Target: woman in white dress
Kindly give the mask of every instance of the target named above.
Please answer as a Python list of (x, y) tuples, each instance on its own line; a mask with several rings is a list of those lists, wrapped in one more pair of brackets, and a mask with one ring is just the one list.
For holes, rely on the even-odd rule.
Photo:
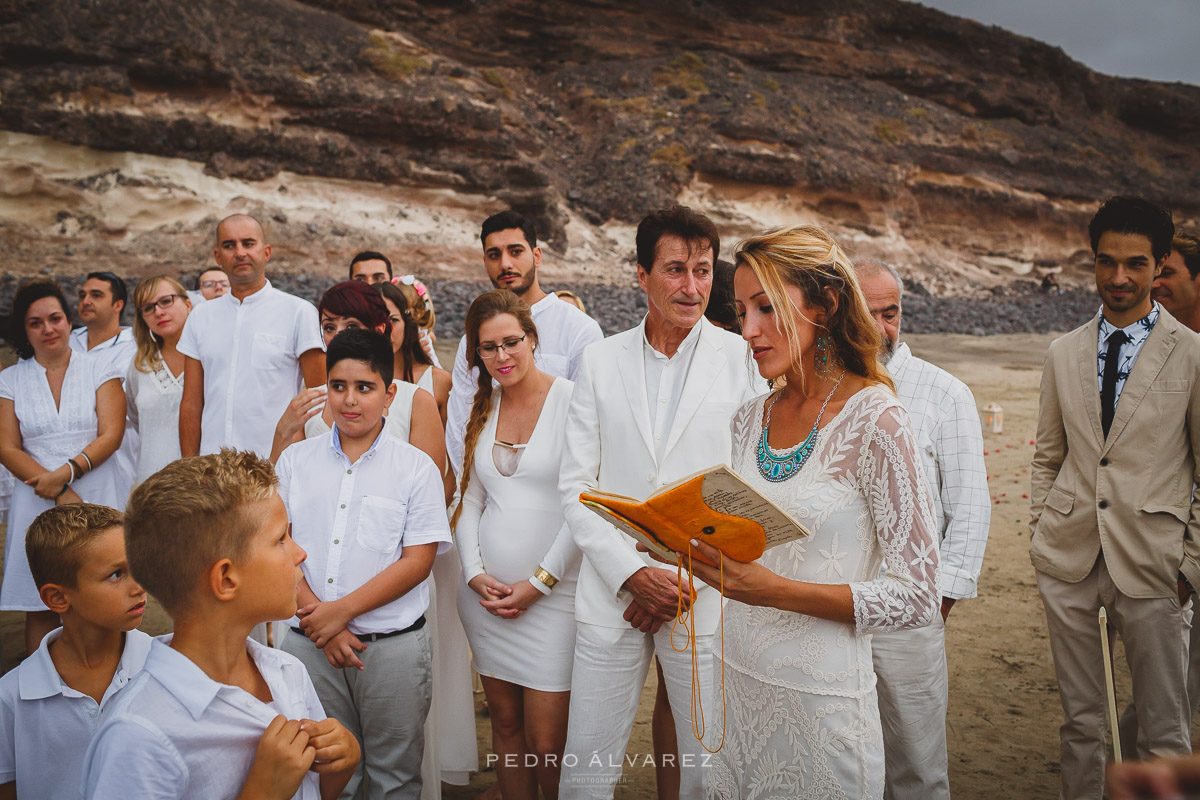
[(50, 281), (34, 281), (19, 288), (14, 299), (9, 340), (21, 361), (0, 373), (0, 463), (16, 476), (8, 522), (3, 581), (0, 587), (0, 609), (26, 611), (25, 642), (28, 654), (34, 652), (44, 635), (59, 625), (58, 618), (41, 601), (29, 569), (24, 547), (25, 531), (37, 515), (57, 504), (85, 501), (123, 509), (127, 500), (121, 475), (110, 458), (120, 445), (125, 429), (125, 399), (121, 384), (121, 370), (69, 348), (70, 319), (60, 286)]
[(451, 374), (437, 365), (423, 338), (424, 324), (432, 328), (433, 320), (432, 304), (427, 293), (421, 294), (422, 284), (409, 275), (396, 278), (393, 282), (376, 284), (376, 288), (383, 297), (392, 326), (391, 338), (395, 359), (395, 376), (428, 391), (435, 398), (444, 427), (446, 420), (446, 409), (451, 387)]
[[(575, 637), (574, 593), (581, 556), (566, 525), (557, 486), (564, 429), (573, 383), (541, 372), (533, 363), (538, 337), (527, 305), (508, 290), (497, 290), (483, 294), (472, 303), (466, 315), (467, 350), (479, 372), (479, 381), (465, 434), (464, 474), (460, 486), (462, 501), (452, 520), (466, 581), (459, 588), (458, 607), (486, 693), (499, 786), (504, 800), (537, 800), (539, 786), (546, 799), (558, 798), (559, 769), (565, 744)], [(535, 756), (536, 767), (527, 765), (526, 755)]]
[[(909, 419), (876, 357), (880, 340), (846, 255), (823, 229), (805, 226), (759, 235), (743, 243), (736, 252), (735, 295), (745, 338), (760, 371), (777, 389), (741, 407), (732, 420), (734, 470), (810, 530), (812, 537), (776, 547), (750, 565), (726, 560), (722, 571), (694, 562), (695, 576), (725, 591), (723, 651), (717, 655), (724, 688), (724, 745), (710, 761), (709, 796), (742, 800), (757, 798), (882, 798), (884, 760), (869, 633), (930, 624), (941, 607), (936, 580), (938, 554), (928, 494)], [(716, 560), (718, 552), (700, 543), (695, 549)]]
[(184, 356), (175, 348), (192, 305), (185, 288), (176, 278), (162, 275), (144, 279), (134, 291), (134, 334), (137, 350), (126, 380), (128, 422), (139, 434), (135, 483), (139, 483), (181, 456), (178, 432), (179, 410), (182, 396)]

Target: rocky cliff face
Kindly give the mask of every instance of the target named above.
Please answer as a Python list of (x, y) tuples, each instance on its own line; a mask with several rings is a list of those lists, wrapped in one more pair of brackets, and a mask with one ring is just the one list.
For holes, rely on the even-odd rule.
[(677, 199), (712, 212), (728, 242), (765, 227), (802, 221), (828, 225), (857, 254), (888, 257), (934, 292), (973, 293), (1046, 269), (1087, 264), (1084, 224), (1100, 198), (1119, 192), (1143, 193), (1192, 221), (1200, 215), (1200, 87), (1110, 78), (1090, 71), (1050, 46), (898, 0), (735, 2), (731, 0), (676, 0), (647, 4), (598, 0), (441, 0), (87, 0), (0, 0), (0, 266), (10, 271), (78, 272), (102, 265), (134, 275), (161, 268), (192, 270), (208, 260), (206, 239), (216, 218), (235, 209), (258, 212), (270, 223), (277, 270), (340, 276), (352, 253), (368, 246), (389, 251), (407, 268), (438, 278), (478, 275), (477, 223), (489, 212), (510, 205), (534, 217), (552, 249), (550, 273), (588, 281), (629, 281), (633, 225), (648, 210)]

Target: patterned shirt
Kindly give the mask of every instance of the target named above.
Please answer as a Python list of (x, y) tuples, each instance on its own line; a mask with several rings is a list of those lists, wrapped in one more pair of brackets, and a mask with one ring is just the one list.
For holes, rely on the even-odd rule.
[(1118, 330), (1123, 331), (1128, 339), (1120, 346), (1118, 360), (1119, 367), (1116, 380), (1114, 404), (1114, 410), (1119, 404), (1119, 400), (1124, 386), (1144, 345), (1158, 320), (1160, 307), (1158, 303), (1154, 301), (1152, 309), (1146, 316), (1123, 328), (1117, 328), (1104, 317), (1102, 307), (1099, 314), (1098, 349), (1097, 353), (1098, 389), (1103, 392), (1104, 369), (1109, 337)]
[(895, 384), (896, 394), (909, 413), (931, 495), (935, 527), (940, 537), (939, 585), (942, 596), (957, 599), (975, 597), (989, 532), (991, 508), (979, 415), (973, 395), (967, 385), (943, 369), (912, 355), (908, 345), (901, 343), (887, 363), (887, 368)]

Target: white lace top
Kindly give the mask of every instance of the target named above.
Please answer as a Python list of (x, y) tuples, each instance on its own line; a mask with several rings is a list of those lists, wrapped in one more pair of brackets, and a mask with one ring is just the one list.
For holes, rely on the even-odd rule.
[(807, 582), (851, 585), (856, 625), (852, 627), (778, 609), (754, 607), (731, 601), (726, 606), (727, 663), (765, 682), (813, 693), (858, 696), (874, 686), (868, 637), (856, 635), (928, 624), (939, 609), (937, 582), (938, 544), (933, 528), (930, 501), (907, 413), (888, 389), (871, 386), (855, 394), (821, 432), (817, 447), (798, 474), (782, 483), (766, 482), (757, 469), (755, 448), (761, 432), (765, 395), (742, 406), (732, 420), (733, 466), (742, 477), (812, 531), (812, 537), (768, 550), (759, 562), (783, 577)]
[(179, 412), (183, 389), (183, 374), (176, 376), (163, 364), (153, 373), (142, 372), (131, 363), (125, 384), (129, 425), (139, 434), (136, 473), (136, 482), (140, 483), (169, 463), (180, 458), (181, 454), (178, 431), (179, 425)]

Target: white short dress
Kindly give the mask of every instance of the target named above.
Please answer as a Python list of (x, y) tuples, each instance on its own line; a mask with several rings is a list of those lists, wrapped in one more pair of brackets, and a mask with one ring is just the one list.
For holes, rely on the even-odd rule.
[[(481, 674), (540, 691), (557, 692), (570, 690), (576, 631), (574, 597), (581, 557), (565, 521), (557, 482), (566, 418), (574, 383), (559, 377), (552, 385), (534, 430), (510, 476), (502, 473), (495, 460), (497, 418), (503, 397), (499, 388), (495, 391), (492, 410), (476, 444), (473, 471), (455, 534), (463, 566), (463, 579), (458, 592), (458, 608), (473, 652), (475, 668)], [(531, 578), (540, 566), (559, 579), (550, 594), (539, 599), (520, 618), (508, 620), (494, 616), (480, 605), (481, 598), (466, 583), (483, 572), (509, 585)]]
[[(21, 360), (15, 365), (0, 372), (0, 397), (13, 401), (24, 451), (47, 469), (57, 469), (97, 437), (96, 392), (103, 383), (123, 378), (124, 368), (73, 351), (63, 380), (59, 406), (55, 406), (44, 368), (33, 358)], [(3, 582), (0, 586), (0, 610), (45, 611), (30, 572), (25, 552), (25, 533), (29, 525), (39, 514), (55, 505), (54, 501), (38, 497), (31, 486), (14, 480), (6, 541)], [(111, 457), (74, 483), (71, 488), (85, 501), (123, 510), (127, 501), (128, 484)]]

